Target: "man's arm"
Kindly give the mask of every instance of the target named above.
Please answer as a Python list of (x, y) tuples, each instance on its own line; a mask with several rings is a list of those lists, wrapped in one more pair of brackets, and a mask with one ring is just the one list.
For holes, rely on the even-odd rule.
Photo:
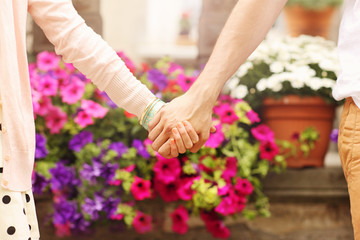
[(171, 130), (176, 124), (175, 120), (179, 121), (188, 120), (193, 126), (199, 135), (201, 140), (190, 150), (194, 152), (198, 151), (208, 138), (211, 125), (211, 121), (212, 109), (225, 83), (235, 72), (263, 40), (277, 18), (285, 4), (288, 0), (240, 0), (235, 6), (222, 31), (218, 39), (214, 49), (202, 73), (190, 89), (186, 93), (163, 108), (150, 124), (150, 139), (154, 140), (153, 147), (157, 151), (171, 134)]

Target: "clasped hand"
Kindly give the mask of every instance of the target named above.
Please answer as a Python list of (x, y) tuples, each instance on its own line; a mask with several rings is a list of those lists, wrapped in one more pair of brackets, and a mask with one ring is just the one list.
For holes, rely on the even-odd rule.
[(170, 158), (177, 157), (181, 153), (185, 153), (187, 148), (194, 153), (198, 151), (203, 146), (210, 136), (210, 132), (215, 132), (215, 128), (212, 125), (212, 106), (203, 106), (197, 105), (195, 99), (190, 95), (185, 94), (175, 99), (161, 109), (155, 116), (149, 125), (149, 139), (153, 141), (152, 148), (165, 158)]

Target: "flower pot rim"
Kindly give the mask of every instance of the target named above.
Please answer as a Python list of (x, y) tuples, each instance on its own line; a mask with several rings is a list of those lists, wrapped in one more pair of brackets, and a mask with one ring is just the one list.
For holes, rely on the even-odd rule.
[(335, 104), (329, 103), (326, 102), (322, 97), (318, 96), (307, 96), (291, 95), (287, 95), (280, 98), (266, 97), (263, 100), (263, 105), (267, 106), (270, 105), (286, 104), (297, 105), (302, 105), (306, 104), (319, 105), (335, 106)]

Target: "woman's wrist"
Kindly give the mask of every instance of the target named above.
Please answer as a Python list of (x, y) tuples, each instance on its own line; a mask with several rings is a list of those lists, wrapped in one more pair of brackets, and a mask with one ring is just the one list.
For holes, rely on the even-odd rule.
[(149, 127), (148, 126), (150, 122), (161, 108), (167, 104), (159, 99), (155, 98), (154, 100), (149, 103), (145, 109), (142, 114), (139, 122), (141, 126), (143, 126), (147, 131)]

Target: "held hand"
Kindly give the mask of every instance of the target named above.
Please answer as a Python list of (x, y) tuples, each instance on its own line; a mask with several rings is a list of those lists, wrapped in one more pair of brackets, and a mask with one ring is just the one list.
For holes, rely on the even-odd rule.
[[(168, 150), (171, 148), (169, 138), (173, 137), (178, 147), (178, 141), (173, 134), (172, 129), (177, 127), (177, 123), (185, 120), (189, 121), (199, 136), (199, 141), (190, 148), (190, 152), (197, 152), (209, 137), (211, 125), (212, 108), (212, 104), (200, 104), (200, 100), (187, 93), (175, 99), (160, 110), (149, 124), (149, 139), (153, 141), (152, 148), (161, 154), (164, 149)], [(180, 147), (179, 152), (182, 153), (184, 149)], [(163, 148), (159, 152), (161, 145)], [(182, 133), (180, 128), (179, 133)]]

